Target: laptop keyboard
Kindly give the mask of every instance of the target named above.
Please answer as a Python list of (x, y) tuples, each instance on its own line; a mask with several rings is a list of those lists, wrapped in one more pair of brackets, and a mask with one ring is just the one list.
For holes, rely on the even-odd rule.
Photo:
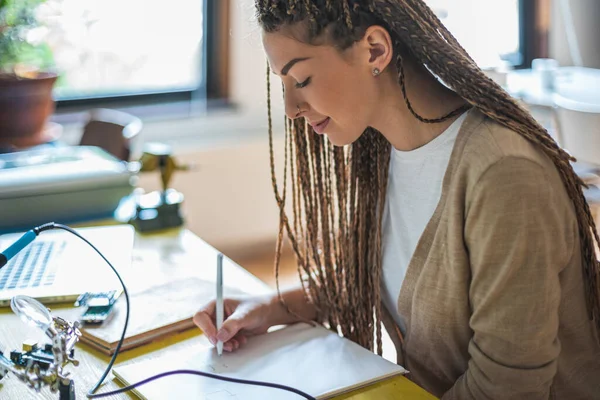
[(30, 288), (53, 285), (56, 275), (57, 263), (53, 263), (49, 262), (55, 252), (64, 246), (65, 242), (47, 241), (39, 241), (30, 244), (7, 263), (5, 267), (0, 270), (0, 290)]

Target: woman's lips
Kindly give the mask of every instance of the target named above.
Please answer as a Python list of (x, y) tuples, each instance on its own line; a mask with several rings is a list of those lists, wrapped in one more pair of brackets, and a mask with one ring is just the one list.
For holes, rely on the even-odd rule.
[(319, 134), (323, 134), (330, 120), (330, 118), (329, 117), (316, 124), (312, 125), (315, 132), (316, 132)]

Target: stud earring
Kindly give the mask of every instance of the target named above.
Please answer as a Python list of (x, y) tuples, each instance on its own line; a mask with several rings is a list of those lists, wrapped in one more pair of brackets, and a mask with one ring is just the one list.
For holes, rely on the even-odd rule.
[(377, 68), (374, 68), (372, 72), (373, 76), (375, 76), (375, 77), (380, 75), (381, 71)]

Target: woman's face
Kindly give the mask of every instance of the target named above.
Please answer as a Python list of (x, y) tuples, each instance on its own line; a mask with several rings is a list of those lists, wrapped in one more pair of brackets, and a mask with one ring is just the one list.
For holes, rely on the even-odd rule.
[(289, 29), (275, 32), (263, 34), (263, 43), (272, 72), (281, 78), (284, 86), (285, 112), (290, 119), (302, 117), (320, 134), (326, 134), (331, 142), (338, 147), (355, 142), (370, 124), (377, 97), (377, 87), (369, 61), (371, 57), (369, 51), (359, 42), (342, 52), (330, 45), (310, 45), (293, 38)]

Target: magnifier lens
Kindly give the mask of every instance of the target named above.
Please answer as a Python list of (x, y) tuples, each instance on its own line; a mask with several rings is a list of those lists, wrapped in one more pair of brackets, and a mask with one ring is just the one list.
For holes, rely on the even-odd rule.
[(53, 322), (52, 316), (47, 308), (38, 301), (30, 297), (22, 295), (16, 295), (11, 300), (11, 308), (15, 314), (19, 316), (21, 320), (31, 326), (37, 327), (46, 332)]

